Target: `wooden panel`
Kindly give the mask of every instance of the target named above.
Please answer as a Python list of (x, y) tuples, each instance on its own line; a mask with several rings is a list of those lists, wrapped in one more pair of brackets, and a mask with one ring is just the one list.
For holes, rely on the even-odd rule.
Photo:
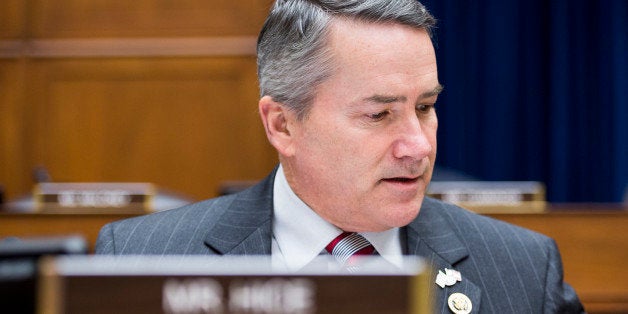
[[(223, 180), (260, 179), (276, 162), (275, 152), (267, 143), (255, 110), (258, 98), (254, 59), (255, 39), (271, 4), (272, 0), (177, 0), (144, 0), (134, 1), (112, 0), (7, 0), (0, 2), (0, 112), (0, 184), (5, 185), (7, 198), (12, 199), (30, 192), (32, 186), (31, 171), (37, 165), (45, 165), (57, 180), (150, 181), (197, 198), (215, 195), (218, 182)], [(190, 177), (183, 172), (194, 168)], [(219, 109), (209, 105), (223, 104)]]
[(134, 1), (122, 0), (32, 0), (32, 15), (30, 19), (33, 37), (132, 37), (155, 36), (212, 36), (257, 35), (270, 8), (271, 0), (215, 0), (211, 1), (199, 0), (138, 0)]
[(0, 185), (4, 185), (5, 195), (8, 198), (15, 195), (22, 190), (18, 187), (24, 187), (31, 184), (29, 172), (23, 168), (24, 148), (25, 144), (22, 140), (24, 126), (23, 121), (22, 90), (24, 61), (17, 59), (0, 59)]
[(85, 238), (89, 245), (90, 252), (94, 251), (95, 244), (99, 231), (106, 223), (132, 217), (135, 215), (127, 214), (74, 214), (70, 215), (50, 214), (14, 213), (4, 213), (0, 212), (0, 239), (7, 237), (53, 237), (75, 235), (79, 235)]
[(29, 106), (26, 120), (32, 122), (25, 140), (31, 143), (27, 156), (28, 166), (46, 165), (55, 181), (147, 181), (188, 195), (198, 199), (214, 196), (221, 181), (236, 179), (260, 179), (276, 164), (276, 153), (267, 142), (257, 112), (257, 94), (254, 57), (233, 58), (186, 58), (102, 59), (58, 60), (44, 59), (32, 61), (29, 70), (29, 90), (26, 102)]
[(565, 280), (571, 284), (577, 292), (590, 313), (628, 313), (628, 283), (625, 279), (625, 264), (628, 259), (628, 233), (626, 228), (628, 224), (628, 211), (592, 211), (584, 212), (573, 209), (569, 211), (553, 212), (549, 214), (491, 214), (490, 216), (543, 233), (555, 239), (560, 249), (564, 264)]
[(0, 58), (4, 57), (13, 58), (17, 57), (34, 58), (74, 58), (97, 57), (173, 57), (177, 56), (192, 57), (229, 56), (254, 56), (256, 52), (256, 36), (239, 36), (237, 37), (196, 37), (174, 38), (157, 37), (147, 38), (108, 38), (86, 39), (41, 39), (24, 41), (16, 40), (0, 40)]
[(0, 38), (19, 38), (23, 35), (24, 19), (24, 15), (25, 1), (21, 0), (2, 0), (0, 3)]

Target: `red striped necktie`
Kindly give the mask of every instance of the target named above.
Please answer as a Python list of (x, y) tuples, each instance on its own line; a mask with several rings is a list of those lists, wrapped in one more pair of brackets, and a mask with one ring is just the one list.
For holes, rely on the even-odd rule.
[(373, 255), (376, 249), (360, 234), (353, 232), (344, 232), (333, 240), (326, 246), (326, 250), (336, 258), (340, 263), (342, 265), (351, 269), (357, 266), (356, 261), (360, 256)]

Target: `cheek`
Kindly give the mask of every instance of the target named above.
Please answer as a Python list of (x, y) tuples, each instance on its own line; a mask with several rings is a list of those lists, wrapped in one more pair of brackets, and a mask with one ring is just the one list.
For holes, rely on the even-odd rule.
[(298, 146), (298, 152), (296, 156), (301, 169), (305, 170), (305, 180), (328, 181), (323, 185), (335, 184), (340, 176), (341, 172), (345, 172), (350, 163), (346, 160), (350, 154), (351, 149), (343, 138), (339, 135), (342, 131), (337, 131), (333, 128), (321, 126), (308, 128), (296, 142)]
[(306, 135), (305, 141), (308, 145), (309, 153), (324, 159), (324, 165), (333, 166), (338, 163), (344, 163), (346, 159), (351, 159), (351, 156), (360, 156), (362, 144), (358, 137), (345, 126), (340, 125), (340, 123), (334, 123), (320, 126), (310, 129)]
[(438, 121), (435, 115), (434, 117), (422, 123), (422, 127), (421, 128), (423, 133), (426, 137), (434, 152), (435, 153), (437, 146), (437, 137)]
[(311, 124), (303, 129), (297, 142), (300, 147), (300, 163), (303, 167), (310, 168), (311, 174), (325, 175), (332, 179), (335, 186), (343, 185), (345, 189), (359, 189), (363, 182), (369, 182), (368, 178), (376, 174), (378, 168), (386, 157), (387, 152), (391, 145), (391, 137), (383, 132), (374, 133), (359, 129), (348, 127), (346, 121), (326, 120), (331, 123), (319, 124)]

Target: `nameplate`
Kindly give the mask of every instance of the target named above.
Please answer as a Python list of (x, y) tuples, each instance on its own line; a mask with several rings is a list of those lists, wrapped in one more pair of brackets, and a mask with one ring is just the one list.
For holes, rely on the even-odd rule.
[[(383, 272), (366, 271), (362, 273), (305, 271), (301, 272), (279, 272), (250, 269), (256, 262), (249, 259), (242, 260), (226, 259), (222, 262), (208, 257), (197, 257), (190, 260), (182, 259), (164, 267), (158, 267), (172, 257), (155, 257), (138, 259), (114, 259), (86, 258), (82, 261), (66, 257), (43, 263), (39, 305), (52, 313), (168, 313), (172, 314), (195, 313), (266, 313), (289, 314), (340, 313), (431, 313), (430, 290), (434, 284), (429, 279), (427, 268), (422, 266), (411, 272), (390, 272), (390, 263)], [(121, 263), (133, 266), (139, 271), (131, 271), (122, 269), (112, 270), (111, 265)], [(100, 266), (101, 271), (84, 271), (86, 266), (92, 270), (100, 268), (90, 263), (102, 264), (104, 260), (108, 265)]]
[(476, 212), (485, 213), (541, 212), (545, 210), (546, 206), (545, 193), (545, 188), (543, 184), (539, 182), (529, 181), (435, 181), (430, 184), (427, 193), (430, 196), (469, 209)]
[(40, 183), (35, 186), (33, 193), (35, 201), (36, 209), (43, 213), (87, 213), (94, 212), (95, 209), (103, 209), (99, 212), (123, 213), (134, 212), (142, 213), (147, 212), (151, 209), (151, 201), (155, 193), (155, 189), (153, 185), (148, 183)]

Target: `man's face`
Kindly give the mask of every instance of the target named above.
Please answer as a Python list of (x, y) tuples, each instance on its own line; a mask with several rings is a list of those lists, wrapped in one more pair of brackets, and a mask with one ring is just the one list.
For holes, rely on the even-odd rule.
[(436, 154), (437, 118), (433, 107), (441, 87), (438, 81), (435, 53), (427, 32), (396, 24), (379, 24), (337, 19), (333, 22), (329, 42), (336, 68), (332, 76), (318, 87), (309, 115), (302, 122), (291, 117), (288, 121), (288, 129), (294, 140), (294, 154), (282, 159), (289, 183), (297, 195), (324, 219), (346, 231), (381, 231), (406, 225), (417, 216), (427, 187), (430, 181)]

